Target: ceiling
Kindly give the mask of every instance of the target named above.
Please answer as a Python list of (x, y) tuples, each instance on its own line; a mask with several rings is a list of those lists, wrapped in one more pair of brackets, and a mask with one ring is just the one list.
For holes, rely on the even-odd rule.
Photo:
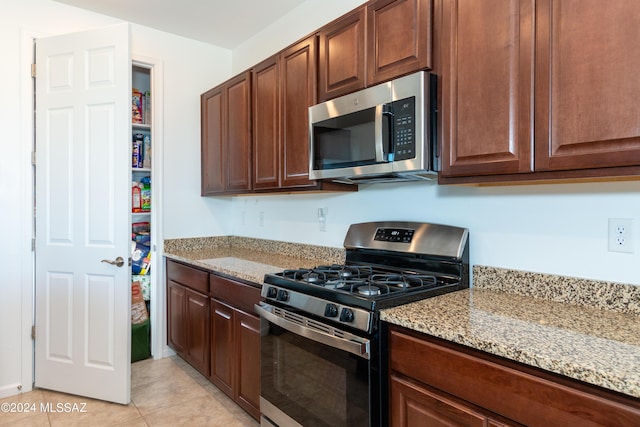
[(290, 10), (301, 4), (306, 0), (161, 0), (55, 0), (55, 1), (110, 16), (127, 21), (200, 41), (228, 49), (233, 49), (275, 21)]

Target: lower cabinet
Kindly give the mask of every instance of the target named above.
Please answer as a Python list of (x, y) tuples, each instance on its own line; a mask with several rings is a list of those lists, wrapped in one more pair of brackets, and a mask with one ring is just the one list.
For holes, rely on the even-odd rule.
[(470, 405), (451, 396), (446, 396), (436, 390), (408, 379), (392, 375), (390, 379), (391, 407), (391, 427), (410, 426), (446, 426), (450, 427), (459, 426), (477, 427), (496, 426), (519, 426), (519, 424), (509, 421), (498, 421), (487, 414)]
[(204, 375), (209, 376), (209, 321), (208, 272), (170, 261), (167, 261), (167, 329), (168, 345), (195, 368)]
[(249, 312), (260, 299), (260, 289), (251, 286), (211, 274), (211, 280), (211, 366), (211, 381), (230, 397), (247, 412), (258, 419), (260, 414), (259, 406), (260, 388), (260, 340), (259, 317)]
[(226, 304), (211, 299), (211, 374), (211, 381), (229, 396), (233, 397), (233, 370), (234, 361), (233, 357), (234, 337), (234, 309)]
[(200, 372), (204, 375), (209, 375), (209, 300), (208, 296), (187, 288), (186, 293), (186, 328), (187, 342), (185, 358)]
[(171, 260), (167, 260), (167, 335), (168, 345), (253, 417), (259, 420), (260, 372), (260, 325), (259, 316), (252, 314), (253, 306), (260, 301), (260, 288), (233, 280)]
[(520, 426), (640, 426), (640, 400), (629, 397), (538, 369), (510, 361), (479, 351), (392, 325), (389, 331), (389, 367), (390, 425), (395, 426)]

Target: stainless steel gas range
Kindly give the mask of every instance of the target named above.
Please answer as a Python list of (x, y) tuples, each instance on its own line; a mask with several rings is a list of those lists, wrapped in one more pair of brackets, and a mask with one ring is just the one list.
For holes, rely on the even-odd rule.
[(261, 426), (371, 426), (386, 425), (388, 420), (387, 358), (386, 336), (379, 318), (379, 310), (469, 287), (468, 244), (468, 229), (436, 224), (409, 222), (370, 222), (351, 225), (345, 238), (346, 261), (344, 265), (329, 265), (265, 275), (262, 293), (265, 301), (255, 307), (261, 318)]

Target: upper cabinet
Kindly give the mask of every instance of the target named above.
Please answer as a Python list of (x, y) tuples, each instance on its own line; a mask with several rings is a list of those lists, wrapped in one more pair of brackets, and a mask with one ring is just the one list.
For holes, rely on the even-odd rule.
[(230, 192), (250, 191), (251, 187), (251, 171), (250, 167), (251, 143), (251, 75), (249, 71), (235, 77), (227, 82), (208, 91), (201, 96), (201, 163), (202, 195), (209, 195)]
[(533, 168), (531, 151), (533, 142), (533, 53), (534, 33), (533, 22), (534, 0), (498, 0), (475, 2), (467, 2), (455, 0), (442, 0), (441, 59), (441, 100), (443, 148), (442, 175), (448, 176), (527, 172), (531, 172)]
[(254, 67), (252, 75), (253, 83), (253, 152), (254, 186), (256, 190), (280, 188), (281, 178), (280, 172), (281, 162), (280, 119), (280, 82), (278, 57), (274, 56)]
[(431, 67), (432, 23), (432, 0), (373, 0), (341, 17), (312, 34), (232, 79), (201, 95), (202, 159), (202, 196), (211, 195), (304, 190), (353, 191), (357, 186), (309, 180), (309, 133), (308, 108), (316, 103), (412, 72)]
[(640, 174), (640, 102), (640, 80), (636, 78), (640, 71), (640, 4), (632, 0), (609, 1), (604, 9), (597, 0), (497, 0), (469, 3), (456, 0), (440, 0), (442, 21), (436, 24), (436, 36), (440, 41), (441, 106), (442, 166), (440, 183), (488, 182), (572, 178), (609, 177)]
[(327, 100), (410, 73), (432, 67), (432, 0), (374, 0), (323, 27), (318, 32), (319, 37), (318, 96), (320, 101)]
[(316, 103), (316, 37), (312, 36), (281, 52), (280, 80), (281, 84), (281, 132), (283, 161), (282, 168), (282, 186), (286, 188), (301, 186), (315, 186), (317, 181), (309, 181), (309, 131), (308, 108)]
[(535, 162), (537, 171), (640, 165), (640, 61), (640, 2), (633, 0), (618, 0), (607, 2), (605, 7), (597, 0), (546, 0), (537, 2), (536, 61), (536, 95)]
[(365, 65), (365, 42), (366, 8), (363, 6), (323, 27), (319, 31), (318, 99), (323, 101), (356, 91), (365, 87), (366, 72)]
[(419, 70), (431, 68), (432, 30), (432, 0), (375, 0), (367, 3), (367, 87), (406, 74)]
[(316, 103), (316, 38), (312, 36), (294, 45), (254, 67), (253, 72), (253, 147), (254, 188), (257, 191), (317, 187), (319, 183), (309, 180), (308, 107)]
[(224, 86), (218, 86), (201, 95), (201, 194), (204, 196), (226, 191), (226, 157), (227, 147), (225, 129), (223, 125), (225, 123), (224, 114), (226, 109), (224, 105)]

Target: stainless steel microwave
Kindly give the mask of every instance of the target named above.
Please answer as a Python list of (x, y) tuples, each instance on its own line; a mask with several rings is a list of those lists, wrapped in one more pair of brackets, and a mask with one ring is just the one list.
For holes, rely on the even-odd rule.
[(439, 166), (435, 138), (436, 75), (422, 71), (309, 107), (309, 174), (311, 179), (326, 179), (353, 184), (362, 183), (436, 179)]

